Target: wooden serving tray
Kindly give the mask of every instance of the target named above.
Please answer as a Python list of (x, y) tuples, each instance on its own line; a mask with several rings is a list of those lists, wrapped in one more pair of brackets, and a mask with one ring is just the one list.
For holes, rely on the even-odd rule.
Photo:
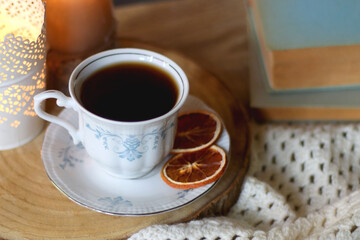
[(212, 189), (200, 198), (180, 209), (155, 215), (131, 217), (121, 216), (111, 216), (92, 211), (78, 205), (70, 200), (59, 191), (55, 187), (48, 178), (41, 159), (41, 150), (45, 129), (39, 136), (29, 143), (19, 148), (0, 152), (0, 238), (9, 239), (57, 239), (61, 238), (72, 239), (120, 239), (125, 238), (145, 227), (155, 224), (169, 224), (187, 221), (200, 217), (211, 216), (225, 214), (236, 201), (239, 195), (242, 181), (248, 167), (249, 135), (248, 119), (245, 110), (238, 105), (228, 89), (215, 77), (190, 60), (176, 52), (160, 49), (149, 45), (136, 43), (129, 41), (120, 41), (118, 46), (143, 48), (159, 52), (174, 60), (183, 68), (190, 81), (190, 93), (200, 98), (221, 116), (231, 137), (231, 155), (229, 165), (224, 175)]

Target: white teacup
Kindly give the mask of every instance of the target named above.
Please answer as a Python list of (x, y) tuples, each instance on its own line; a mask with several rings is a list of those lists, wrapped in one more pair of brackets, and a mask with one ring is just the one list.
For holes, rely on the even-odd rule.
[[(148, 173), (168, 155), (173, 146), (177, 123), (177, 114), (179, 110), (183, 105), (188, 95), (189, 89), (188, 79), (182, 69), (175, 63), (167, 57), (151, 51), (141, 49), (126, 48), (122, 49), (115, 49), (99, 53), (88, 58), (79, 64), (74, 70), (70, 77), (69, 86), (70, 98), (60, 92), (55, 90), (51, 90), (43, 92), (35, 96), (35, 112), (42, 118), (48, 121), (59, 125), (67, 129), (73, 140), (74, 144), (82, 143), (88, 153), (98, 164), (102, 168), (107, 172), (113, 175), (123, 178), (138, 178)], [(169, 75), (174, 81), (177, 86), (177, 97), (174, 105), (169, 111), (162, 115), (151, 119), (131, 122), (107, 119), (91, 112), (85, 108), (81, 98), (82, 84), (92, 75), (101, 69), (117, 64), (130, 62), (133, 63), (144, 63), (161, 69)], [(73, 109), (78, 113), (79, 119), (79, 127), (77, 129), (65, 120), (53, 115), (46, 113), (41, 107), (41, 103), (45, 100), (50, 98), (55, 98), (58, 106)], [(120, 111), (122, 106), (132, 104), (131, 98), (129, 101), (113, 103), (114, 111)], [(133, 98), (137, 98), (136, 93)]]

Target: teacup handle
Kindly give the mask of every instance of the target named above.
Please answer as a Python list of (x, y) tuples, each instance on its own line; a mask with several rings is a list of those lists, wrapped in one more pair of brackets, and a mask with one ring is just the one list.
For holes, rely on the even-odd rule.
[(59, 107), (70, 108), (74, 109), (76, 111), (78, 110), (75, 108), (74, 101), (69, 97), (65, 96), (62, 92), (54, 90), (48, 90), (34, 96), (34, 108), (39, 117), (44, 119), (49, 122), (57, 124), (63, 127), (68, 131), (71, 136), (73, 140), (74, 144), (78, 144), (80, 141), (79, 132), (80, 131), (73, 126), (73, 125), (57, 116), (53, 115), (50, 114), (46, 112), (41, 108), (41, 104), (44, 100), (52, 98), (56, 99), (56, 103)]

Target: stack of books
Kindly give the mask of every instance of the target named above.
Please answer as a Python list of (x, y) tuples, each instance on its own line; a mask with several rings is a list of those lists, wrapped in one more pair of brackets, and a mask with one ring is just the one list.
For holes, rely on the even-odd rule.
[(250, 104), (255, 117), (259, 119), (270, 120), (360, 120), (360, 31), (356, 30), (360, 27), (360, 1), (354, 0), (345, 1), (340, 0), (247, 0), (247, 18), (251, 60), (250, 67)]

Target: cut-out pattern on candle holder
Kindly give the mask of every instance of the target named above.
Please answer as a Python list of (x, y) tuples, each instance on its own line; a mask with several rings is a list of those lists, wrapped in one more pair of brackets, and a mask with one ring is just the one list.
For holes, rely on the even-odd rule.
[(41, 130), (43, 126), (43, 121), (35, 114), (33, 97), (45, 89), (46, 63), (46, 43), (44, 22), (45, 8), (42, 0), (24, 0), (20, 1), (14, 0), (0, 0), (0, 35), (2, 42), (0, 42), (0, 150), (17, 147), (33, 139)]

